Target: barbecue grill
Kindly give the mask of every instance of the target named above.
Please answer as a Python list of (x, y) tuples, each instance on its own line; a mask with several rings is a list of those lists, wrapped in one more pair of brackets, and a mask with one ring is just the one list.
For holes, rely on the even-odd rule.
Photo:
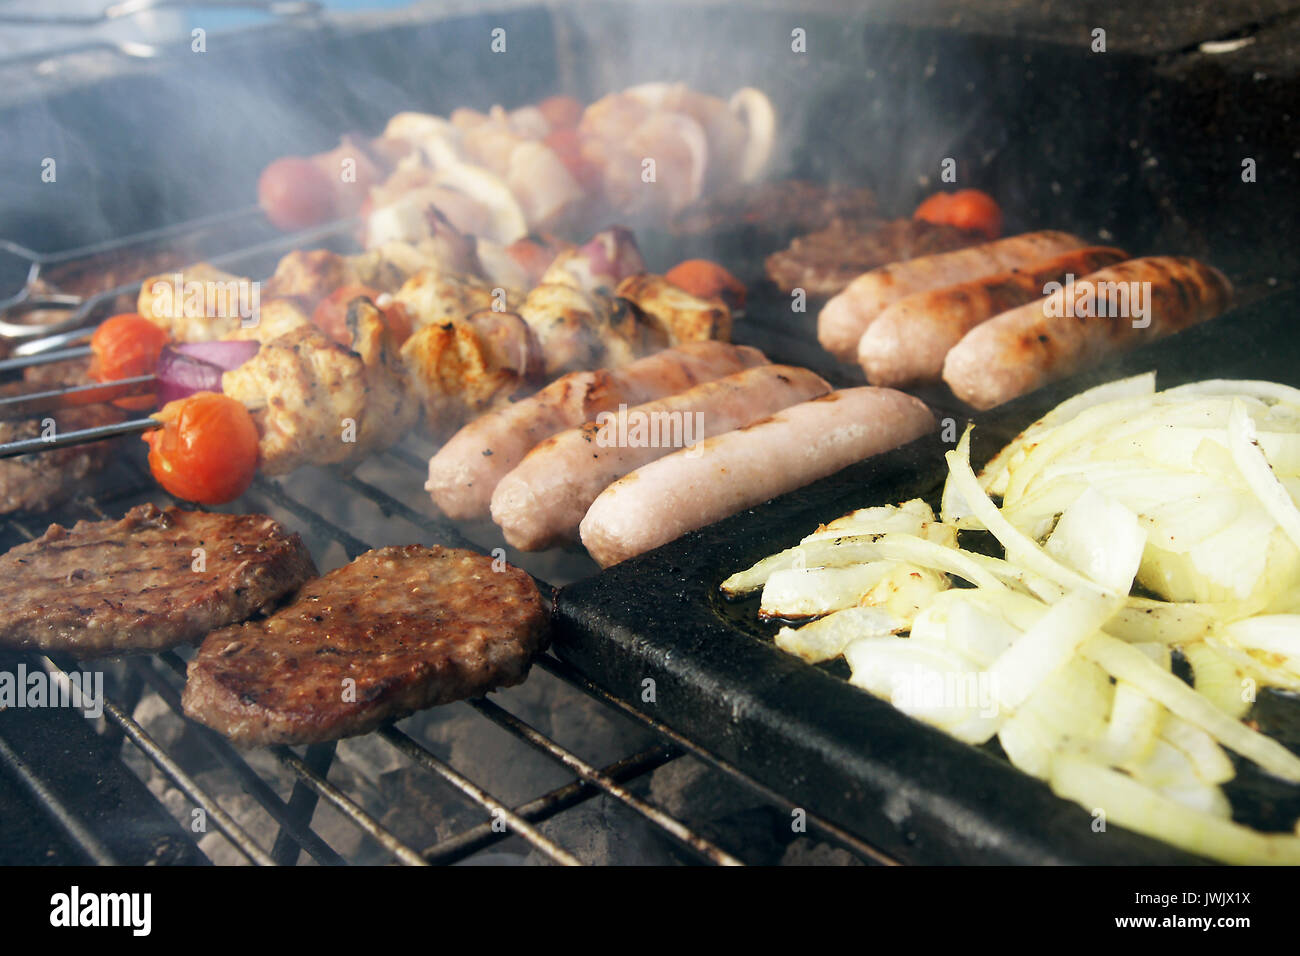
[[(490, 14), (444, 2), (360, 16), (328, 15), (307, 4), (279, 5), (256, 30), (213, 31), (202, 56), (189, 52), (191, 13), (164, 21), (146, 45), (94, 40), (61, 51), (24, 49), (0, 65), (0, 164), (8, 189), (0, 274), (8, 321), (41, 306), (56, 337), (20, 340), (7, 365), (77, 342), (57, 334), (103, 317), (148, 274), (120, 275), (121, 263), (208, 261), (242, 275), (266, 275), (283, 252), (312, 245), (351, 250), (355, 222), (284, 236), (244, 203), (263, 164), (279, 155), (327, 150), (347, 130), (375, 131), (397, 110), (518, 104), (553, 91), (588, 99), (635, 82), (672, 77), (718, 93), (747, 83), (767, 90), (783, 117), (781, 170), (817, 180), (870, 184), (896, 212), (938, 185), (942, 160), (954, 158), (960, 181), (1004, 197), (1011, 228), (1050, 225), (1126, 246), (1199, 255), (1232, 275), (1240, 303), (1280, 309), (1295, 281), (1299, 153), (1287, 128), (1299, 104), (1294, 7), (1278, 1), (1225, 10), (1149, 3), (1117, 15), (1109, 5), (993, 3), (976, 11), (963, 4), (750, 4), (501, 3)], [(0, 716), (0, 856), (6, 862), (337, 864), (497, 862), (908, 862), (907, 840), (890, 845), (845, 818), (838, 795), (824, 814), (801, 780), (784, 780), (771, 752), (744, 754), (675, 705), (667, 722), (623, 680), (626, 659), (594, 651), (581, 600), (611, 601), (594, 563), (576, 548), (526, 555), (506, 549), (506, 557), (548, 586), (567, 586), (558, 641), (522, 687), (424, 713), (355, 741), (243, 753), (179, 715), (186, 650), (107, 664), (104, 717), (96, 724), (67, 709), (11, 710)], [(492, 550), (504, 546), (495, 528), (455, 524), (437, 515), (420, 486), (432, 445), (417, 435), (353, 470), (306, 468), (280, 480), (261, 476), (231, 510), (267, 512), (302, 534), (323, 570), (383, 544), (417, 542)], [(0, 522), (0, 550), (38, 536), (48, 522), (115, 517), (139, 501), (167, 501), (149, 476), (140, 442), (125, 440), (94, 498), (82, 497), (47, 516), (18, 515)], [(735, 340), (763, 348), (773, 359), (811, 367), (837, 385), (861, 382), (817, 348), (810, 314), (792, 313), (787, 299), (758, 285)], [(762, 275), (752, 237), (740, 231), (684, 241), (664, 234), (638, 236), (652, 265), (701, 253)], [(76, 660), (9, 655), (0, 666), (72, 672)], [(115, 281), (64, 302), (39, 296), (109, 272)], [(939, 416), (965, 417), (951, 396), (924, 394)], [(672, 676), (671, 659), (647, 642), (635, 649)], [(45, 156), (60, 158), (57, 189), (38, 175)], [(492, 30), (506, 30), (506, 53), (487, 51)], [(806, 54), (790, 46), (795, 30), (807, 36)], [(87, 437), (64, 435), (34, 451)]]
[[(526, 848), (550, 863), (584, 863), (581, 830), (552, 835), (545, 824), (596, 797), (617, 805), (622, 826), (641, 831), (660, 858), (728, 865), (760, 861), (752, 846), (726, 846), (683, 812), (669, 813), (646, 798), (650, 774), (672, 762), (698, 762), (690, 779), (706, 773), (751, 794), (737, 805), (787, 819), (796, 807), (696, 743), (615, 698), (554, 655), (543, 655), (514, 707), (511, 691), (452, 707), (476, 714), (471, 738), (493, 748), (492, 726), (519, 742), (510, 759), (525, 760), (535, 751), (533, 775), (545, 780), (547, 762), (568, 779), (524, 797), (504, 798), (492, 775), (473, 778), (403, 723), (367, 737), (413, 775), (425, 774), (482, 816), (437, 839), (412, 840), (384, 824), (377, 804), (330, 780), (337, 744), (271, 748), (272, 763), (249, 760), (215, 732), (188, 723), (179, 711), (186, 663), (178, 653), (168, 652), (108, 668), (102, 729), (91, 733), (77, 711), (8, 711), (0, 729), (0, 758), (11, 777), (15, 812), (2, 814), (7, 821), (48, 820), (48, 836), (37, 843), (15, 842), (8, 862), (49, 860), (108, 864), (197, 863), (209, 858), (258, 864), (382, 862), (449, 864), (487, 854), (505, 840), (523, 841), (514, 855), (487, 859), (522, 859)], [(460, 528), (437, 515), (420, 489), (433, 446), (414, 436), (357, 470), (311, 468), (282, 480), (258, 477), (250, 492), (229, 508), (268, 513), (301, 532), (325, 568), (381, 545), (415, 540), (488, 552), (499, 545), (485, 528)], [(168, 502), (148, 473), (142, 448), (123, 447), (100, 493), (40, 517), (12, 516), (0, 534), (0, 549), (35, 538), (48, 522), (105, 519), (144, 501)], [(597, 702), (582, 711), (616, 747), (622, 741), (635, 746), (596, 765), (537, 726), (538, 704), (529, 700), (542, 683), (552, 684), (543, 718), (573, 707), (575, 697)], [(140, 249), (161, 240), (199, 248), (213, 228), (261, 216), (250, 210), (49, 258), (21, 251), (37, 270)], [(535, 560), (511, 551), (510, 559), (534, 570), (544, 594), (551, 590), (543, 574), (563, 583), (596, 572), (595, 563), (576, 550)], [(213, 258), (221, 265), (254, 273), (304, 241), (296, 236), (275, 236)], [(805, 830), (853, 859), (885, 863), (891, 858), (825, 820), (803, 812)], [(216, 771), (250, 797), (239, 817), (227, 811), (199, 777)], [(349, 827), (362, 845), (348, 858), (312, 828), (319, 809), (334, 811), (332, 843), (353, 842), (337, 833)], [(21, 662), (52, 674), (80, 669), (74, 660), (7, 656), (2, 666), (11, 671)], [(381, 804), (386, 816), (403, 810), (412, 818), (443, 811), (424, 794), (415, 808)], [(89, 298), (81, 311), (90, 312), (139, 286), (131, 282)], [(132, 768), (161, 792), (186, 802), (178, 823)], [(350, 222), (314, 232), (314, 240), (346, 245)], [(167, 707), (151, 709), (150, 731), (133, 715), (149, 691)], [(66, 433), (31, 446), (33, 454), (88, 438)], [(88, 790), (84, 785), (87, 761), (103, 769), (105, 785)], [(140, 431), (138, 422), (100, 428), (102, 436)], [(364, 539), (356, 529), (373, 527), (382, 538)], [(199, 845), (210, 832), (226, 842)], [(781, 852), (780, 844), (768, 840), (765, 852)]]

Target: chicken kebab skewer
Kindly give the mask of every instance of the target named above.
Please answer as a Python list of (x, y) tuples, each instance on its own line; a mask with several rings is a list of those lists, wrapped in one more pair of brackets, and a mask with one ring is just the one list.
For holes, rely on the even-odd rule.
[[(247, 329), (231, 309), (222, 314), (205, 300), (165, 303), (163, 282), (145, 282), (140, 305), (160, 338), (158, 349), (170, 338), (210, 359), (212, 349), (247, 349), (213, 384), (223, 395), (199, 395), (166, 405), (156, 416), (162, 430), (148, 436), (152, 470), (165, 487), (182, 499), (214, 503), (239, 495), (259, 466), (265, 474), (284, 474), (305, 463), (336, 464), (358, 460), (399, 440), (423, 413), (431, 434), (440, 441), (471, 419), (569, 371), (622, 366), (646, 354), (685, 342), (729, 338), (731, 315), (723, 301), (696, 297), (642, 271), (645, 267), (629, 233), (615, 229), (600, 234), (581, 248), (560, 251), (528, 295), (489, 286), (479, 277), (431, 266), (408, 273), (403, 263), (367, 253), (353, 258), (320, 251), (287, 255), (267, 285), (276, 295), (261, 307), (261, 321)], [(392, 294), (348, 283), (349, 279), (374, 276), (386, 268), (406, 278)], [(224, 340), (193, 343), (216, 334)], [(178, 361), (169, 348), (162, 361)], [(214, 449), (210, 462), (199, 452)]]

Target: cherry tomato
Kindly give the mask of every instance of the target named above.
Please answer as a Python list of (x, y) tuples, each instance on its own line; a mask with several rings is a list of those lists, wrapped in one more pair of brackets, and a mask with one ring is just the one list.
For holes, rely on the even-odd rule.
[(914, 219), (940, 224), (946, 224), (982, 234), (990, 239), (996, 239), (1001, 233), (1003, 215), (996, 201), (986, 193), (973, 189), (965, 189), (950, 193), (939, 193), (929, 197), (915, 210)]
[(543, 100), (537, 104), (537, 108), (543, 115), (553, 130), (565, 128), (574, 128), (579, 124), (584, 108), (578, 100), (567, 96), (554, 96)]
[[(161, 352), (168, 341), (166, 331), (137, 313), (125, 313), (110, 317), (97, 328), (91, 338), (92, 360), (89, 375), (95, 381), (107, 382), (149, 374), (153, 372)], [(143, 410), (153, 407), (154, 401), (152, 394), (114, 400), (113, 405), (132, 410)]]
[(163, 423), (163, 428), (144, 433), (143, 438), (150, 448), (148, 459), (153, 476), (166, 491), (182, 500), (212, 505), (228, 502), (242, 494), (251, 484), (257, 468), (259, 436), (250, 414), (241, 403), (228, 396), (211, 392), (199, 392), (168, 404), (152, 417)]
[(154, 370), (161, 352), (168, 341), (166, 331), (137, 313), (125, 313), (110, 317), (98, 326), (91, 339), (93, 357), (91, 371), (97, 381), (108, 381), (149, 374)]
[(258, 183), (259, 204), (273, 224), (282, 230), (291, 231), (326, 222), (334, 217), (336, 202), (334, 186), (326, 172), (312, 160), (300, 157), (285, 157), (272, 162), (263, 170)]
[(702, 298), (721, 298), (732, 310), (743, 307), (746, 296), (746, 286), (720, 264), (702, 259), (685, 260), (663, 275), (668, 282), (693, 295)]
[[(352, 340), (347, 324), (348, 307), (353, 300), (363, 297), (375, 300), (381, 295), (372, 288), (362, 285), (347, 285), (337, 289), (320, 302), (313, 312), (312, 321), (333, 340), (345, 346), (351, 346)], [(395, 302), (380, 310), (383, 321), (398, 343), (404, 342), (412, 334), (412, 324), (403, 306)]]

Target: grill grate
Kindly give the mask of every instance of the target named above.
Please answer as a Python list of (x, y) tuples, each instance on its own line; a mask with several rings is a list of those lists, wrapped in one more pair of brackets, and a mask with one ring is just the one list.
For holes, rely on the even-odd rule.
[[(505, 693), (446, 706), (468, 710), (560, 769), (568, 781), (529, 798), (508, 802), (495, 794), (496, 783), (476, 779), (395, 725), (367, 736), (384, 744), (406, 767), (419, 769), (478, 812), (474, 823), (419, 849), (367, 810), (361, 795), (330, 779), (339, 762), (336, 744), (268, 748), (266, 752), (294, 783), (287, 799), (277, 791), (274, 776), (215, 732), (184, 719), (179, 702), (187, 662), (179, 653), (128, 658), (104, 703), (105, 730), (100, 739), (125, 759), (128, 745), (136, 749), (213, 827), (243, 860), (256, 865), (293, 864), (304, 854), (319, 865), (352, 863), (318, 831), (320, 810), (327, 808), (392, 861), (408, 865), (457, 863), (516, 837), (551, 863), (566, 865), (591, 862), (543, 831), (547, 823), (599, 796), (654, 834), (665, 837), (701, 863), (740, 865), (746, 847), (727, 847), (638, 793), (652, 772), (689, 756), (746, 789), (766, 806), (788, 814), (794, 805), (693, 742), (608, 693), (550, 654), (540, 657), (530, 683), (544, 673), (573, 698), (596, 700), (607, 720), (623, 722), (655, 741), (598, 767), (518, 713)], [(374, 546), (343, 526), (352, 522), (327, 516), (311, 502), (368, 502), (387, 520), (395, 519), (418, 530), (421, 542), (489, 551), (481, 536), (408, 504), (399, 485), (418, 482), (430, 452), (414, 436), (365, 465), (366, 478), (344, 468), (308, 469), (309, 478), (257, 479), (241, 504), (244, 509), (283, 513), (312, 545), (317, 558), (335, 546), (350, 560)], [(80, 518), (107, 519), (140, 500), (167, 501), (166, 493), (155, 486), (137, 449), (123, 448), (112, 468), (115, 485), (95, 498), (82, 498), (53, 516), (64, 523)], [(269, 849), (252, 834), (250, 821), (226, 808), (185, 764), (209, 757), (270, 819), (276, 837)], [(201, 747), (178, 748), (159, 742), (132, 715), (144, 688), (159, 695), (179, 731), (197, 739)], [(868, 863), (892, 863), (896, 861), (809, 812), (806, 831)], [(93, 860), (113, 863), (112, 856), (73, 818), (61, 828)], [(8, 545), (36, 537), (33, 518), (12, 517), (1, 526)], [(59, 658), (35, 658), (47, 671), (71, 670), (75, 662)], [(232, 263), (266, 255), (266, 247), (222, 257)], [(40, 768), (34, 768), (29, 788), (39, 788)], [(200, 851), (199, 838), (183, 827)], [(549, 586), (530, 568), (545, 591)]]

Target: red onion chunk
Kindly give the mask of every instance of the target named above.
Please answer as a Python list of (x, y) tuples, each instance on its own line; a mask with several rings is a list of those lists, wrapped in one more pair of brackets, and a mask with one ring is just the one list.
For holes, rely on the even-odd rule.
[[(201, 391), (222, 392), (222, 380), (223, 370), (220, 366), (185, 353), (168, 345), (162, 350), (155, 372), (158, 382), (157, 392), (159, 404), (163, 405)], [(246, 344), (242, 343), (202, 343), (207, 344)]]
[(609, 277), (614, 285), (629, 276), (646, 272), (646, 266), (633, 233), (627, 228), (614, 226), (597, 233), (579, 249), (579, 255), (587, 260), (593, 275)]
[(236, 369), (249, 359), (256, 355), (260, 348), (260, 343), (254, 340), (240, 340), (238, 341), (218, 341), (187, 343), (176, 346), (176, 350), (187, 356), (217, 367), (223, 371), (230, 371)]

